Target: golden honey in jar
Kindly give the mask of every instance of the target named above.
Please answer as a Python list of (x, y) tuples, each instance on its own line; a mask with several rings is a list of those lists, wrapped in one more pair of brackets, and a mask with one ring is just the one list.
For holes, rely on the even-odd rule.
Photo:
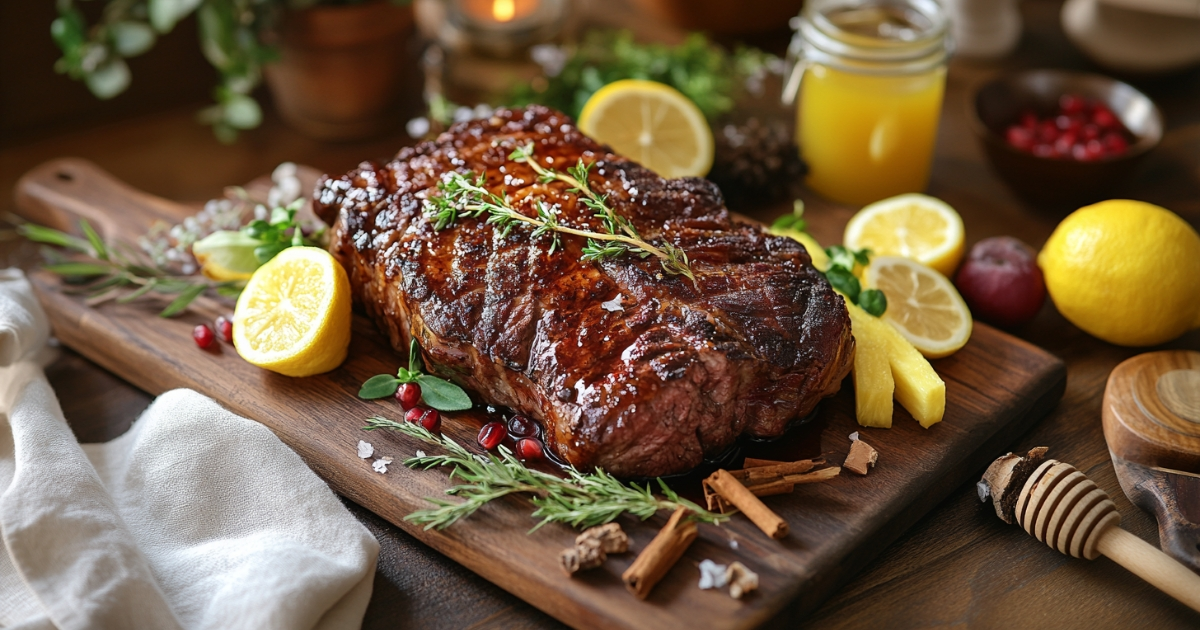
[(928, 183), (945, 85), (947, 20), (941, 6), (933, 0), (862, 1), (840, 0), (810, 0), (797, 22), (799, 27), (789, 52), (797, 59), (790, 90), (798, 90), (797, 143), (809, 169), (806, 185), (827, 198), (844, 203), (863, 204), (903, 193), (924, 191)]

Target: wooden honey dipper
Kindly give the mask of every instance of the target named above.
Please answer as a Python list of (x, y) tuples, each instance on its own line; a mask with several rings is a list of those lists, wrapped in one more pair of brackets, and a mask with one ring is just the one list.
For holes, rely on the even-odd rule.
[(1147, 542), (1119, 527), (1120, 515), (1107, 493), (1071, 465), (1055, 460), (1044, 460), (1045, 447), (1038, 447), (1024, 457), (1008, 454), (996, 460), (988, 469), (979, 487), (981, 500), (991, 496), (998, 515), (1008, 523), (1017, 523), (1031, 535), (1062, 553), (1092, 560), (1103, 554), (1179, 601), (1200, 613), (1200, 576)]

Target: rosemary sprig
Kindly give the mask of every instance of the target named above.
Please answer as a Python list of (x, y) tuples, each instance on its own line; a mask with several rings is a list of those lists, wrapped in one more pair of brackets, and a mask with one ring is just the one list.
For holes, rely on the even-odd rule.
[(534, 495), (531, 500), (537, 509), (531, 515), (542, 520), (530, 533), (551, 522), (565, 523), (573, 527), (589, 527), (609, 522), (626, 512), (645, 520), (660, 510), (685, 507), (700, 521), (716, 524), (728, 519), (726, 515), (711, 512), (675, 493), (661, 479), (657, 480), (662, 497), (655, 496), (650, 486), (627, 485), (599, 469), (594, 473), (584, 473), (570, 466), (562, 477), (528, 468), (502, 445), (498, 454), (475, 455), (449, 437), (434, 434), (418, 424), (398, 422), (377, 416), (368, 419), (364, 430), (391, 429), (443, 449), (445, 454), (418, 456), (406, 459), (403, 463), (411, 468), (429, 469), (434, 467), (454, 466), (451, 476), (465, 482), (447, 489), (446, 494), (462, 498), (462, 503), (433, 498), (426, 499), (438, 507), (412, 512), (405, 519), (429, 528), (442, 529), (472, 514), (486, 503), (508, 495), (526, 493)]
[(77, 255), (70, 258), (52, 250), (45, 252), (51, 262), (42, 268), (63, 277), (68, 281), (80, 284), (83, 291), (89, 293), (88, 304), (94, 305), (113, 299), (123, 303), (132, 301), (150, 292), (177, 295), (159, 315), (163, 317), (170, 317), (182, 312), (200, 295), (210, 289), (225, 297), (237, 297), (243, 282), (216, 282), (194, 277), (171, 275), (146, 262), (131, 248), (118, 244), (106, 244), (86, 220), (80, 220), (80, 227), (86, 238), (81, 238), (50, 228), (30, 223), (18, 225), (18, 233), (31, 241), (63, 248)]
[(628, 253), (642, 258), (657, 256), (665, 272), (672, 275), (682, 275), (697, 283), (685, 251), (667, 240), (658, 248), (642, 238), (629, 220), (619, 215), (608, 205), (607, 198), (594, 192), (588, 183), (588, 175), (591, 165), (581, 161), (565, 173), (543, 167), (534, 159), (533, 144), (529, 143), (513, 151), (509, 157), (516, 162), (528, 164), (537, 174), (540, 182), (562, 181), (572, 187), (568, 190), (579, 196), (580, 203), (592, 210), (595, 217), (601, 219), (603, 232), (574, 228), (561, 224), (557, 215), (540, 200), (536, 201), (537, 217), (528, 216), (514, 208), (507, 197), (501, 197), (484, 188), (485, 178), (483, 174), (452, 172), (438, 184), (439, 194), (425, 200), (425, 211), (433, 219), (435, 231), (453, 225), (461, 215), (477, 219), (487, 215), (487, 223), (498, 226), (502, 237), (506, 237), (515, 225), (524, 224), (533, 227), (532, 237), (549, 236), (552, 240), (550, 250), (551, 254), (561, 247), (559, 234), (570, 234), (588, 239), (581, 258), (588, 261), (611, 259)]

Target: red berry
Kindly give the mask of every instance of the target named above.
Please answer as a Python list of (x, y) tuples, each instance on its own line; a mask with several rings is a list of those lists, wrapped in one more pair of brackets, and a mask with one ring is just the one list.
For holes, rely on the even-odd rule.
[(1109, 132), (1103, 139), (1104, 146), (1108, 153), (1115, 156), (1124, 154), (1128, 148), (1128, 142), (1119, 132)]
[(508, 432), (516, 438), (522, 438), (535, 437), (538, 432), (538, 426), (533, 420), (525, 416), (519, 415), (515, 415), (508, 421)]
[(232, 317), (218, 316), (215, 321), (215, 329), (223, 340), (231, 344), (233, 340), (233, 328)]
[(1020, 125), (1025, 128), (1031, 131), (1035, 130), (1038, 125), (1038, 118), (1034, 112), (1027, 110), (1021, 114)]
[(200, 324), (193, 329), (192, 336), (197, 346), (203, 349), (209, 348), (215, 340), (215, 335), (212, 329), (206, 324)]
[(1055, 151), (1053, 145), (1044, 143), (1039, 143), (1034, 146), (1032, 150), (1034, 155), (1045, 158), (1055, 156)]
[(967, 260), (956, 274), (954, 282), (975, 317), (1002, 327), (1014, 327), (1026, 323), (1035, 317), (1044, 302), (1046, 292), (1042, 273), (1036, 263), (1036, 253), (1027, 245), (1012, 237), (996, 237), (980, 241), (971, 249)]
[(1088, 140), (1085, 145), (1085, 154), (1087, 160), (1097, 160), (1103, 157), (1105, 152), (1103, 144), (1097, 139)]
[(1043, 142), (1051, 143), (1059, 137), (1059, 130), (1053, 120), (1043, 120), (1039, 126), (1038, 131), (1038, 139)]
[(1083, 98), (1076, 95), (1067, 94), (1060, 97), (1059, 105), (1062, 112), (1069, 115), (1080, 113), (1084, 111), (1086, 104)]
[(435, 409), (428, 409), (420, 418), (420, 424), (427, 430), (433, 433), (439, 433), (441, 426), (440, 413)]
[(408, 410), (405, 415), (405, 421), (412, 423), (416, 423), (420, 422), (427, 409), (420, 406), (415, 406)]
[(1093, 124), (1086, 124), (1082, 130), (1082, 136), (1084, 140), (1090, 140), (1097, 139), (1100, 135), (1100, 128)]
[(419, 384), (410, 382), (400, 384), (394, 396), (396, 400), (401, 406), (406, 411), (417, 407), (421, 399), (421, 390)]
[(507, 435), (507, 430), (504, 424), (497, 421), (487, 423), (483, 426), (478, 436), (478, 442), (485, 450), (491, 450), (497, 447), (504, 440)]
[(1105, 106), (1101, 104), (1097, 104), (1092, 116), (1092, 121), (1097, 125), (1103, 128), (1108, 129), (1117, 127), (1119, 122), (1115, 114)]
[(1076, 135), (1072, 132), (1066, 131), (1055, 141), (1054, 145), (1055, 153), (1060, 156), (1071, 156), (1072, 147), (1076, 141)]
[(544, 458), (542, 443), (538, 440), (534, 438), (525, 438), (518, 441), (516, 445), (516, 455), (520, 458), (526, 460), (534, 460)]

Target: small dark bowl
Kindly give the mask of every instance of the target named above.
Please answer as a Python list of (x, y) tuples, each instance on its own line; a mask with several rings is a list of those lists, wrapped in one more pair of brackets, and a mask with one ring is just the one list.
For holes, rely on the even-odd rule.
[[(973, 127), (995, 169), (1018, 194), (1035, 203), (1051, 205), (1079, 204), (1107, 198), (1109, 192), (1129, 178), (1145, 155), (1160, 142), (1163, 132), (1163, 118), (1157, 106), (1145, 95), (1130, 85), (1102, 75), (1052, 70), (1034, 70), (1010, 74), (991, 80), (978, 89), (971, 107)], [(1071, 94), (1105, 103), (1135, 137), (1123, 155), (1092, 161), (1040, 157), (1010, 146), (1004, 138), (1008, 126), (1018, 121), (1023, 111), (1033, 110), (1041, 119), (1057, 111), (1060, 95)]]

